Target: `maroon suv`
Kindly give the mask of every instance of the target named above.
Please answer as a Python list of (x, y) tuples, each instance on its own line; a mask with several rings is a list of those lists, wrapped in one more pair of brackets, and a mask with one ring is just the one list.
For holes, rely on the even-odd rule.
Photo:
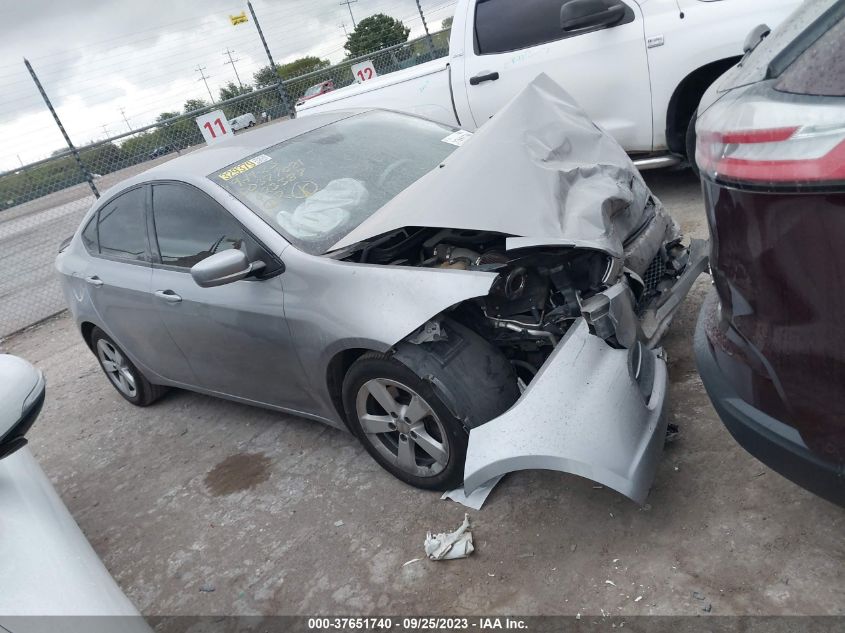
[(712, 241), (711, 264), (715, 288), (701, 310), (695, 340), (697, 365), (708, 394), (728, 430), (747, 451), (792, 481), (840, 505), (845, 505), (845, 0), (808, 0), (780, 29), (766, 37), (763, 29), (755, 30), (746, 46), (747, 55), (709, 90), (699, 106), (696, 160), (700, 169)]

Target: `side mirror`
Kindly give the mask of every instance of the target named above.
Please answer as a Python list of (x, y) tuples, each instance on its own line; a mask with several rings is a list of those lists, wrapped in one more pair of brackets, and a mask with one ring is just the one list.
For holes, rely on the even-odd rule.
[(560, 15), (560, 23), (561, 29), (568, 32), (591, 28), (612, 26), (622, 20), (626, 11), (626, 6), (616, 0), (570, 0), (561, 6)]
[(264, 268), (264, 263), (259, 261), (250, 263), (245, 253), (237, 249), (229, 249), (209, 256), (193, 266), (190, 271), (195, 283), (201, 287), (214, 287), (234, 282), (242, 279), (255, 272)]
[(25, 436), (39, 414), (44, 400), (45, 382), (43, 374), (22, 358), (0, 353), (0, 460), (8, 456), (27, 444)]
[(754, 50), (770, 33), (771, 29), (765, 24), (760, 24), (751, 31), (746, 38), (743, 47), (743, 52), (747, 54)]

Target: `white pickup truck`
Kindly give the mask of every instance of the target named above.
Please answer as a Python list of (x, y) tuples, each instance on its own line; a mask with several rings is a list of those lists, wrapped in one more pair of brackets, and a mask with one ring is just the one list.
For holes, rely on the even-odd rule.
[(762, 22), (774, 29), (802, 0), (458, 0), (453, 21), (448, 56), (375, 78), (310, 100), (296, 108), (300, 116), (331, 110), (366, 107), (377, 107), (409, 112), (474, 131), (540, 73), (546, 73), (569, 92), (594, 121), (615, 137), (641, 168), (669, 165), (694, 151), (695, 136), (690, 121), (706, 88), (741, 57), (748, 34)]

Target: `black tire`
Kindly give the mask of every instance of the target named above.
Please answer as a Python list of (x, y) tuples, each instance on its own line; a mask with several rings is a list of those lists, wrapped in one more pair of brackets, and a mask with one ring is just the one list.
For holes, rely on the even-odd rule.
[(697, 178), (700, 178), (700, 173), (695, 159), (696, 147), (696, 138), (695, 125), (697, 117), (697, 111), (695, 111), (692, 116), (688, 124), (685, 137), (685, 148), (688, 164)]
[[(349, 369), (343, 383), (343, 403), (349, 427), (370, 454), (383, 468), (402, 481), (417, 488), (432, 490), (449, 490), (461, 485), (468, 441), (468, 434), (462, 423), (453, 415), (434, 391), (429, 383), (418, 376), (408, 367), (387, 355), (375, 352), (370, 352), (361, 356)], [(421, 398), (435, 415), (425, 418), (426, 432), (447, 447), (448, 455), (444, 465), (434, 462), (428, 467), (432, 474), (420, 475), (412, 474), (398, 465), (400, 442), (409, 443), (417, 466), (429, 456), (421, 448), (410, 440), (412, 432), (402, 433), (400, 429), (376, 434), (365, 431), (359, 418), (357, 404), (361, 392), (365, 385), (377, 380), (393, 381)], [(374, 417), (387, 419), (384, 408), (374, 412)], [(379, 406), (373, 396), (367, 396), (367, 406)], [(390, 384), (396, 391), (396, 401), (400, 403), (402, 390)], [(394, 447), (397, 452), (393, 460), (389, 456)], [(397, 423), (400, 418), (393, 416)], [(438, 473), (433, 471), (442, 467)]]
[[(91, 333), (91, 347), (100, 366), (110, 383), (123, 398), (134, 405), (143, 407), (148, 406), (156, 401), (169, 391), (168, 387), (151, 384), (131, 361), (120, 347), (104, 332), (100, 329), (95, 327)], [(117, 356), (109, 356), (108, 350), (116, 352)], [(115, 369), (106, 364), (111, 362)]]

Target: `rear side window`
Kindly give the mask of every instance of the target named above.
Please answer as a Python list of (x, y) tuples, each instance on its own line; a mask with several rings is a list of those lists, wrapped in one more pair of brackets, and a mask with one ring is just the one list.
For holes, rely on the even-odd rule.
[[(135, 261), (148, 261), (146, 245), (145, 198), (144, 188), (136, 188), (121, 195), (100, 208), (96, 220), (96, 227), (98, 250), (101, 255)], [(89, 245), (88, 239), (93, 246), (93, 234), (90, 223), (83, 234), (83, 240)]]
[[(476, 48), (479, 55), (508, 52), (583, 34), (587, 31), (566, 32), (562, 30), (560, 15), (562, 7), (572, 0), (479, 0), (476, 6), (475, 17), (475, 30)], [(625, 16), (619, 24), (633, 21), (634, 13), (628, 6)], [(610, 0), (604, 0), (608, 6), (615, 3)]]
[(260, 260), (266, 263), (265, 276), (277, 265), (235, 219), (220, 205), (204, 193), (187, 185), (166, 183), (153, 185), (153, 214), (157, 241), (162, 264), (188, 269), (212, 254), (234, 248), (244, 251), (251, 261)]
[(780, 91), (807, 95), (826, 96), (845, 96), (845, 18), (823, 35), (813, 44), (784, 71), (776, 87)]

